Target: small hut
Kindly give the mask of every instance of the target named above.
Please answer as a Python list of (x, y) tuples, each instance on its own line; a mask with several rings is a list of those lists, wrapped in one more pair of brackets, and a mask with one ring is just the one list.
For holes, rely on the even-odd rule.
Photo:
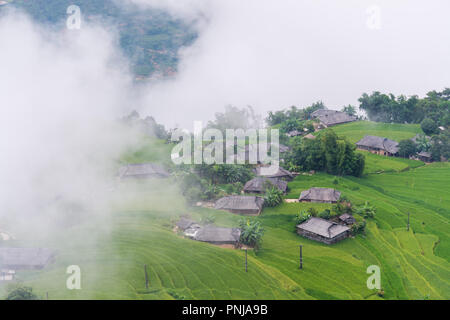
[(309, 133), (303, 137), (306, 139), (312, 139), (312, 140), (316, 139), (316, 136), (315, 136), (310, 133)]
[(334, 126), (340, 124), (356, 121), (358, 117), (349, 115), (347, 113), (335, 110), (324, 109), (320, 109), (315, 111), (311, 114), (311, 118), (319, 120), (321, 125), (325, 127), (329, 127)]
[(341, 195), (341, 192), (337, 190), (329, 188), (311, 188), (309, 189), (301, 192), (299, 199), (300, 202), (307, 202), (328, 203), (336, 203), (339, 199)]
[(215, 204), (214, 208), (220, 210), (225, 210), (234, 213), (238, 214), (251, 215), (259, 215), (262, 211), (264, 200), (262, 197), (252, 196), (227, 196), (217, 200)]
[(271, 175), (265, 175), (263, 176), (261, 173), (261, 168), (264, 168), (262, 167), (256, 167), (254, 171), (256, 175), (257, 176), (261, 176), (268, 178), (276, 178), (285, 180), (289, 181), (293, 179), (294, 177), (294, 175), (292, 173), (285, 169), (281, 167), (279, 167), (277, 172), (275, 174)]
[(239, 243), (240, 238), (241, 230), (237, 228), (227, 228), (212, 226), (206, 226), (198, 230), (198, 231), (193, 238), (195, 240), (209, 243), (218, 245), (231, 244), (237, 246)]
[(355, 218), (351, 215), (347, 213), (346, 213), (339, 216), (339, 220), (347, 225), (350, 225), (355, 223), (356, 222)]
[(318, 241), (327, 244), (332, 244), (349, 237), (350, 233), (350, 229), (349, 227), (332, 222), (316, 217), (312, 217), (307, 221), (297, 226), (297, 233), (300, 235), (312, 240)]
[(246, 193), (265, 193), (266, 189), (269, 188), (274, 187), (278, 188), (281, 192), (285, 193), (287, 189), (287, 182), (277, 178), (256, 177), (247, 182), (244, 186), (243, 191)]
[(428, 163), (433, 161), (432, 158), (432, 154), (429, 152), (421, 151), (423, 152), (417, 153), (417, 158), (420, 160)]
[(42, 269), (54, 260), (54, 253), (52, 250), (45, 248), (20, 248), (2, 247), (0, 250), (0, 269), (19, 270), (28, 269)]
[(153, 163), (142, 163), (138, 164), (128, 164), (120, 168), (117, 176), (121, 179), (138, 179), (159, 178), (165, 178), (169, 177), (169, 173), (161, 166), (157, 164)]
[(356, 143), (357, 149), (369, 151), (376, 154), (390, 156), (395, 156), (398, 152), (398, 142), (382, 137), (366, 135), (366, 136), (357, 142)]

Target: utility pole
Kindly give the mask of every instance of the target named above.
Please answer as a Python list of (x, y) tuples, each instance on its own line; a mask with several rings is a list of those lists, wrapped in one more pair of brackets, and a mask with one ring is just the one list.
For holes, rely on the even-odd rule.
[(48, 300), (48, 292), (46, 292), (46, 300)]
[(410, 212), (408, 212), (408, 220), (407, 227), (407, 231), (409, 231), (410, 225)]
[(149, 284), (147, 270), (147, 266), (145, 263), (144, 267), (145, 277), (145, 286), (147, 290), (149, 286)]
[(248, 266), (247, 259), (247, 247), (245, 250), (245, 272), (247, 272), (247, 264)]
[(300, 245), (299, 248), (299, 269), (302, 269), (303, 265), (302, 251), (302, 247), (304, 246)]

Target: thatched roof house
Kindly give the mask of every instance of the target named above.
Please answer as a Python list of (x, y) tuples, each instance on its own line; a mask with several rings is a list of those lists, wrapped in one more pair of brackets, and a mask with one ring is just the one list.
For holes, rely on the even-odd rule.
[(141, 179), (150, 178), (165, 178), (169, 177), (169, 173), (161, 166), (157, 164), (151, 163), (142, 163), (138, 164), (129, 164), (121, 167), (118, 174), (119, 178), (123, 179), (134, 178), (143, 178)]
[(417, 158), (422, 161), (427, 162), (431, 162), (433, 161), (432, 156), (433, 155), (429, 152), (421, 151), (423, 152), (417, 153)]
[(229, 211), (233, 213), (239, 214), (258, 215), (261, 213), (263, 207), (264, 199), (260, 197), (252, 196), (227, 196), (217, 200), (214, 208), (220, 210), (224, 210)]
[(307, 221), (297, 226), (297, 233), (309, 239), (322, 242), (328, 244), (332, 244), (346, 238), (350, 235), (350, 228), (346, 226), (335, 223), (316, 217), (312, 217)]
[(347, 113), (335, 110), (322, 109), (318, 109), (320, 110), (317, 110), (311, 114), (311, 118), (313, 118), (318, 119), (323, 126), (326, 127), (334, 126), (334, 125), (346, 123), (356, 121), (358, 117), (348, 115)]
[(283, 180), (277, 178), (257, 177), (256, 177), (247, 182), (244, 186), (243, 191), (247, 193), (265, 193), (266, 189), (268, 188), (275, 187), (277, 188), (284, 193), (286, 192), (287, 188), (287, 182)]
[(339, 216), (339, 220), (348, 225), (353, 224), (356, 222), (355, 218), (350, 214), (346, 213)]
[(225, 244), (229, 244), (238, 245), (240, 238), (241, 230), (237, 228), (227, 228), (212, 226), (206, 226), (198, 230), (198, 231), (193, 238), (194, 240), (216, 244), (220, 245)]
[(398, 142), (382, 137), (366, 135), (366, 136), (357, 142), (356, 143), (358, 149), (370, 151), (377, 154), (381, 155), (385, 155), (392, 156), (398, 153)]
[(286, 136), (290, 137), (294, 137), (299, 136), (303, 134), (303, 132), (297, 130), (293, 130), (291, 131), (287, 133), (286, 132)]
[(192, 220), (188, 219), (184, 217), (181, 217), (179, 221), (176, 223), (176, 227), (180, 230), (183, 231), (189, 228), (193, 225), (197, 223), (196, 222)]
[[(265, 175), (262, 177), (271, 178), (275, 178), (287, 180), (289, 181), (293, 179), (294, 177), (294, 175), (292, 173), (285, 169), (281, 167), (279, 167), (277, 172), (275, 174), (271, 175)], [(258, 176), (262, 176), (261, 173), (261, 168), (263, 167), (256, 167), (254, 171), (257, 177)]]
[(300, 202), (307, 202), (330, 203), (336, 203), (339, 199), (341, 195), (341, 192), (337, 190), (329, 188), (316, 188), (314, 187), (307, 190), (301, 192), (299, 199)]
[(0, 247), (0, 268), (11, 269), (15, 270), (28, 269), (41, 269), (53, 261), (54, 257), (54, 253), (52, 250), (45, 248), (20, 248)]

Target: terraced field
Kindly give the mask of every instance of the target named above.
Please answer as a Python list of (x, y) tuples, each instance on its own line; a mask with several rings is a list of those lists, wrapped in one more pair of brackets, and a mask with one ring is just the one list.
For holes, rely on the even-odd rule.
[[(429, 165), (408, 165), (408, 170), (397, 169), (379, 174), (369, 174), (361, 178), (339, 177), (337, 185), (333, 183), (335, 177), (325, 174), (301, 175), (289, 184), (289, 192), (285, 198), (298, 198), (301, 191), (313, 186), (337, 188), (357, 205), (367, 200), (377, 207), (376, 217), (369, 222), (365, 235), (348, 239), (331, 246), (311, 241), (295, 235), (294, 215), (300, 210), (314, 205), (319, 211), (331, 205), (325, 204), (284, 203), (276, 208), (265, 208), (261, 216), (248, 218), (260, 220), (266, 230), (261, 250), (257, 253), (250, 251), (248, 273), (244, 272), (244, 251), (228, 249), (184, 239), (172, 231), (174, 223), (181, 214), (190, 213), (194, 219), (213, 215), (218, 226), (236, 226), (241, 217), (230, 213), (203, 208), (193, 208), (186, 205), (173, 181), (169, 180), (137, 185), (135, 191), (124, 197), (121, 187), (113, 191), (123, 196), (113, 205), (113, 213), (100, 223), (87, 219), (73, 227), (62, 230), (51, 239), (42, 238), (37, 244), (35, 237), (24, 236), (18, 245), (31, 241), (35, 245), (49, 246), (58, 250), (56, 262), (43, 271), (19, 272), (18, 277), (31, 286), (43, 298), (47, 291), (50, 299), (281, 299), (450, 299), (450, 234), (449, 230), (450, 212), (450, 163), (437, 163)], [(381, 267), (381, 284), (385, 294), (381, 297), (366, 287), (367, 267), (374, 264)], [(66, 267), (72, 264), (80, 265), (82, 272), (82, 290), (66, 290)], [(298, 244), (304, 245), (304, 269), (298, 270)], [(144, 285), (144, 263), (148, 266), (150, 282), (148, 291)], [(411, 229), (406, 231), (407, 212), (411, 213)], [(0, 289), (0, 297), (7, 288), (3, 285)]]

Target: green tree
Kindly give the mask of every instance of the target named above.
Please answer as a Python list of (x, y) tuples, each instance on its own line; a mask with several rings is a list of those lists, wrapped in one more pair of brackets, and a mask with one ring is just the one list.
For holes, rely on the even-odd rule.
[(302, 223), (310, 219), (311, 215), (307, 210), (301, 210), (295, 217), (295, 221), (297, 225)]
[(417, 150), (417, 146), (416, 145), (413, 141), (409, 139), (404, 139), (406, 140), (401, 140), (398, 145), (398, 152), (399, 156), (406, 158), (407, 158), (415, 154)]
[(356, 116), (356, 108), (354, 106), (350, 105), (346, 106), (344, 106), (341, 111), (351, 116)]
[(423, 132), (428, 135), (432, 135), (438, 133), (439, 131), (438, 126), (435, 121), (429, 118), (425, 118), (421, 123), (421, 127)]
[(30, 287), (23, 286), (19, 286), (14, 288), (7, 294), (6, 300), (38, 300), (38, 297), (32, 292), (32, 288)]
[(272, 187), (266, 188), (266, 191), (264, 197), (264, 205), (268, 207), (274, 207), (278, 205), (282, 202), (282, 197), (283, 193), (277, 187), (273, 186)]
[(372, 218), (374, 217), (376, 212), (376, 208), (373, 206), (367, 201), (363, 205), (356, 207), (356, 208), (355, 212), (364, 218)]
[(255, 247), (256, 250), (260, 247), (264, 233), (264, 229), (259, 221), (253, 220), (254, 221), (246, 220), (241, 220), (240, 223), (241, 234), (240, 237), (240, 242), (243, 244)]

